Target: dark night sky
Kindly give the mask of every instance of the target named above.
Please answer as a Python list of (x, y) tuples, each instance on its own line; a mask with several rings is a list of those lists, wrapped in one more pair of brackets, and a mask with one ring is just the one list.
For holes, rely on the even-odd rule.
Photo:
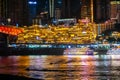
[(71, 0), (71, 13), (74, 17), (78, 17), (79, 19), (80, 15), (80, 11), (81, 1), (79, 0), (73, 0), (75, 1)]

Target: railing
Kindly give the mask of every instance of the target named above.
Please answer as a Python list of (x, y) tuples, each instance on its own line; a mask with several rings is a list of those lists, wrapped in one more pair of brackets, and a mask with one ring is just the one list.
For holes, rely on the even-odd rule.
[(96, 30), (97, 29), (96, 33), (97, 32), (96, 34), (99, 35), (106, 30), (109, 30), (114, 29), (115, 26), (114, 25), (115, 23), (107, 21), (105, 23), (101, 23), (97, 24), (96, 28), (97, 26)]
[(62, 44), (48, 43), (44, 43), (46, 44), (40, 43), (41, 44), (37, 43), (11, 43), (10, 42), (9, 47), (14, 47), (27, 48), (77, 48), (86, 47), (99, 48), (97, 47), (102, 48), (110, 48), (110, 46), (120, 46), (120, 44), (94, 44), (96, 43), (92, 44)]

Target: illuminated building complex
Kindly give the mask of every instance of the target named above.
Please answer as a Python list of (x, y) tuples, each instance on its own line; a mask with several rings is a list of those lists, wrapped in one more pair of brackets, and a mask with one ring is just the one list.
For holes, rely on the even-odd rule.
[[(17, 43), (54, 43), (71, 44), (86, 44), (95, 43), (96, 37), (96, 36), (101, 34), (102, 32), (106, 30), (111, 29), (114, 27), (111, 23), (97, 24), (92, 23), (88, 22), (85, 22), (85, 20), (79, 20), (79, 23), (77, 23), (73, 26), (64, 26), (66, 25), (50, 26), (49, 24), (49, 27), (41, 27), (38, 25), (34, 25), (29, 27), (17, 28), (13, 26), (0, 26), (0, 32), (2, 33), (11, 35), (16, 36), (16, 37)], [(9, 38), (11, 42), (16, 42), (15, 40), (13, 41), (11, 37), (9, 37)]]
[(17, 43), (70, 43), (77, 44), (75, 43), (79, 44), (90, 43), (94, 43), (95, 41), (96, 36), (95, 31), (95, 25), (90, 23), (86, 24), (79, 22), (79, 23), (72, 27), (67, 27), (60, 25), (56, 27), (57, 26), (49, 26), (48, 28), (40, 27), (36, 25), (32, 26), (28, 28), (24, 28), (24, 32), (23, 33), (18, 35), (18, 38)]
[(110, 5), (111, 3), (111, 10), (110, 15), (112, 20), (118, 20), (116, 21), (120, 23), (120, 1), (115, 0), (117, 1), (114, 0), (112, 1), (111, 1)]

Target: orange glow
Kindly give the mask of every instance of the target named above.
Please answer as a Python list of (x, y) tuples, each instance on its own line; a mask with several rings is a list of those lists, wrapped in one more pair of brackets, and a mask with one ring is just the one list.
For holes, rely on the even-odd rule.
[(0, 32), (3, 33), (11, 35), (17, 35), (23, 32), (23, 30), (18, 28), (15, 28), (11, 26), (10, 27), (6, 26), (0, 26)]

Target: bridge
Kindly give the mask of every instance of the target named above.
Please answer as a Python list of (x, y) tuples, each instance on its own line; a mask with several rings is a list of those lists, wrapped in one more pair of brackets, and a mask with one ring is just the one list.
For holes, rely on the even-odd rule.
[(23, 32), (23, 30), (14, 26), (10, 26), (0, 25), (0, 33), (2, 33), (10, 35), (17, 35)]
[(7, 39), (9, 35), (17, 36), (19, 34), (23, 32), (23, 30), (14, 26), (12, 26), (0, 25), (0, 48), (4, 48), (8, 46), (8, 45), (7, 41), (8, 43), (8, 39)]

